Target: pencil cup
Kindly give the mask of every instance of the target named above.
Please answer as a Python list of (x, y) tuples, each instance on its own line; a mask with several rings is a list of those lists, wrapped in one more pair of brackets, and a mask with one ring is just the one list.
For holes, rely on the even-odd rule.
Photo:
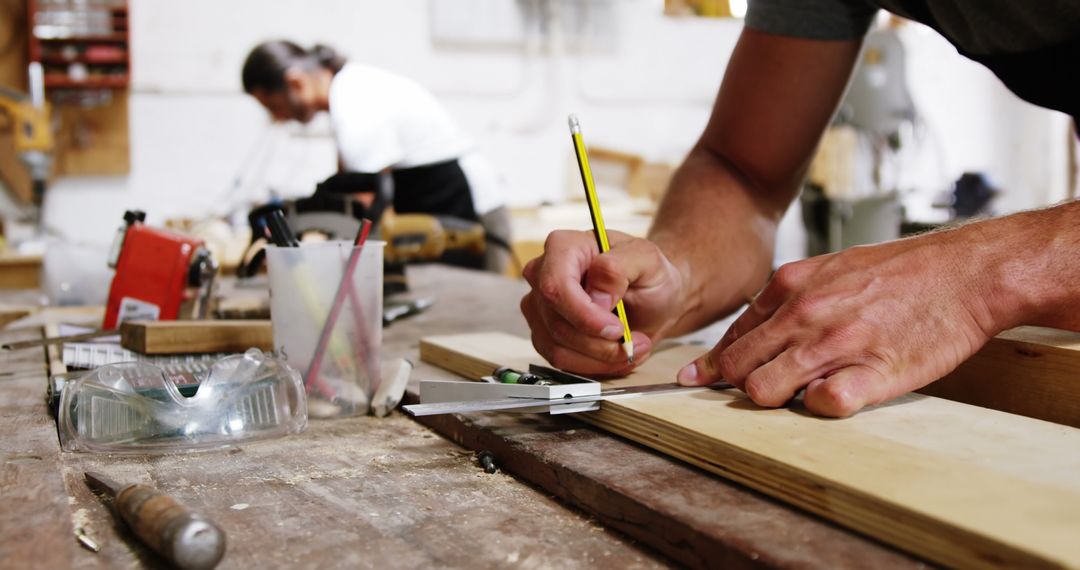
[(314, 418), (337, 417), (367, 413), (371, 396), (379, 385), (380, 352), (382, 327), (383, 255), (384, 242), (369, 240), (360, 248), (354, 248), (351, 242), (338, 241), (302, 245), (298, 247), (270, 247), (266, 248), (271, 298), (271, 314), (275, 351), (303, 375), (308, 397), (308, 414)]

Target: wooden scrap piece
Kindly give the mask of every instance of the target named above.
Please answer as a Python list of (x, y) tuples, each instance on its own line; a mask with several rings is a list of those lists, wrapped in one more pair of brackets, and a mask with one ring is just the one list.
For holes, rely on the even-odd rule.
[[(690, 391), (603, 403), (600, 411), (577, 414), (578, 418), (758, 490), (783, 501), (933, 561), (956, 567), (1080, 567), (1076, 537), (1080, 535), (1080, 430), (1074, 428), (923, 395), (913, 394), (840, 421), (810, 416), (800, 405), (771, 411), (759, 408), (738, 391)], [(517, 365), (542, 361), (526, 340), (507, 335), (488, 333), (427, 338), (421, 344), (423, 359), (470, 377), (490, 373), (492, 363)], [(678, 367), (702, 352), (702, 347), (680, 347), (658, 353), (630, 377), (614, 383), (622, 385), (671, 382)]]
[(1037, 327), (1019, 327), (1000, 334), (950, 374), (920, 390), (920, 393), (1013, 413), (1080, 428), (1080, 333)]
[(219, 320), (215, 321), (132, 321), (121, 324), (121, 343), (124, 348), (143, 354), (153, 355), (234, 352), (242, 352), (252, 348), (268, 351), (273, 350), (273, 338), (271, 320)]
[(18, 305), (0, 304), (0, 329), (3, 329), (7, 324), (18, 320), (28, 316), (39, 309), (39, 307), (31, 306)]
[(17, 255), (6, 253), (0, 253), (0, 289), (34, 289), (40, 286), (41, 282), (40, 275), (44, 256), (38, 255)]

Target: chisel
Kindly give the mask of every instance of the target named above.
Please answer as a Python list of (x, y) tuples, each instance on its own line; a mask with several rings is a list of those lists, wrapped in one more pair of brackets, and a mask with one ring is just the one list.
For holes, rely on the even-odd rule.
[(133, 531), (138, 538), (176, 566), (184, 570), (204, 570), (214, 568), (224, 555), (226, 545), (224, 532), (211, 521), (200, 514), (192, 512), (167, 495), (149, 486), (138, 484), (123, 485), (97, 473), (85, 472), (85, 478), (89, 487), (113, 497), (113, 508)]

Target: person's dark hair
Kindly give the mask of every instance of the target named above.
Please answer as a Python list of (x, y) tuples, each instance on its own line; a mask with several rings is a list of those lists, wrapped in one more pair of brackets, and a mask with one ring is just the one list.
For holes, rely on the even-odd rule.
[(252, 93), (256, 90), (274, 92), (285, 88), (285, 71), (293, 67), (309, 70), (321, 67), (336, 73), (345, 65), (345, 58), (332, 48), (324, 45), (316, 44), (308, 51), (294, 43), (286, 40), (277, 40), (260, 43), (250, 52), (242, 68), (242, 81), (245, 92)]

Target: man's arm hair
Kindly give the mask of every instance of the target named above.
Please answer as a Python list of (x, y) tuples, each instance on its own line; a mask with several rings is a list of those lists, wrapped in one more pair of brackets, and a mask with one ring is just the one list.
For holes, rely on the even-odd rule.
[(860, 50), (861, 41), (821, 41), (773, 35), (747, 28), (743, 31), (728, 66), (710, 118), (703, 134), (675, 175), (656, 216), (650, 236), (683, 274), (689, 289), (684, 314), (671, 334), (684, 333), (709, 323), (737, 309), (761, 287), (771, 272), (776, 226), (798, 192), (818, 142), (838, 107)]

